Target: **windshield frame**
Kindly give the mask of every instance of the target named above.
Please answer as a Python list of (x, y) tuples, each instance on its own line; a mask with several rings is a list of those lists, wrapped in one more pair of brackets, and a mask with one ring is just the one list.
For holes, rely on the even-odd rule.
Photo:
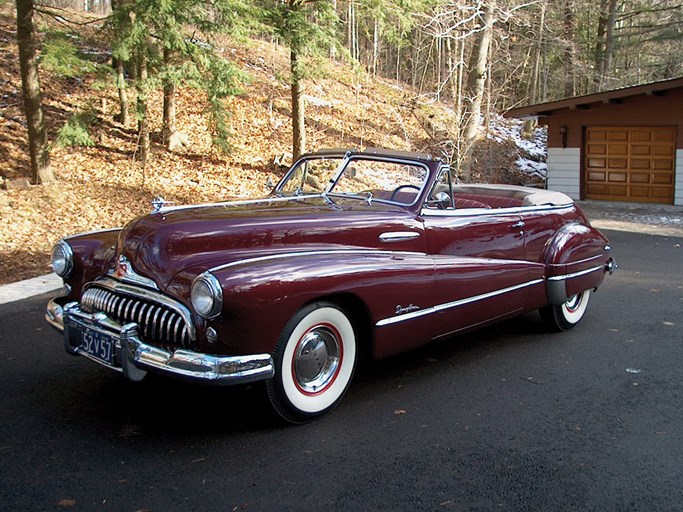
[[(418, 160), (389, 156), (371, 154), (355, 153), (348, 151), (344, 153), (314, 153), (304, 156), (295, 162), (272, 191), (280, 197), (295, 198), (320, 197), (328, 199), (332, 198), (361, 200), (370, 204), (375, 201), (407, 208), (413, 207), (420, 202), (425, 192), (432, 180), (432, 168), (425, 162)], [(424, 178), (412, 202), (408, 203), (374, 196), (370, 193), (335, 192), (335, 188), (347, 169), (355, 161), (370, 161), (387, 162), (421, 168), (425, 173)], [(282, 190), (284, 185), (289, 182), (295, 172), (308, 161), (315, 160), (335, 160), (340, 159), (339, 164), (322, 192), (294, 194), (286, 193)]]
[[(373, 155), (356, 154), (349, 157), (341, 170), (330, 184), (326, 192), (326, 196), (357, 199), (365, 201), (371, 204), (373, 201), (405, 207), (412, 207), (419, 203), (424, 192), (431, 178), (431, 168), (423, 162), (412, 160), (393, 157), (388, 157)], [(355, 193), (335, 192), (334, 188), (342, 177), (346, 169), (355, 161), (360, 161), (358, 160), (385, 162), (407, 165), (414, 167), (420, 167), (426, 172), (420, 188), (415, 195), (414, 200), (410, 203), (392, 200), (374, 196), (370, 193)]]

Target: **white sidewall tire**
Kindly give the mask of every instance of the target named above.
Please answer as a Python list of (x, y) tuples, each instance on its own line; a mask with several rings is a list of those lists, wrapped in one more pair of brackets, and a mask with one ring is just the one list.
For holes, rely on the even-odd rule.
[(548, 328), (554, 331), (562, 331), (570, 329), (579, 323), (584, 316), (588, 306), (591, 293), (590, 289), (582, 292), (571, 297), (564, 303), (560, 305), (548, 305), (540, 309), (541, 317)]
[[(585, 291), (571, 298), (559, 307), (563, 320), (569, 324), (574, 325), (578, 323), (583, 318), (589, 302), (591, 291), (586, 289)], [(577, 299), (579, 301), (575, 304), (571, 304)]]
[[(344, 394), (349, 385), (354, 372), (357, 348), (356, 338), (353, 326), (345, 314), (340, 310), (329, 305), (325, 305), (315, 308), (298, 321), (286, 339), (281, 339), (280, 343), (285, 343), (281, 359), (275, 379), (279, 380), (287, 408), (298, 414), (312, 417), (323, 414), (336, 405)], [(295, 352), (301, 340), (312, 330), (321, 326), (328, 326), (335, 332), (340, 351), (340, 360), (337, 368), (330, 382), (323, 386), (321, 390), (315, 393), (307, 393), (298, 385), (294, 370), (294, 362)]]

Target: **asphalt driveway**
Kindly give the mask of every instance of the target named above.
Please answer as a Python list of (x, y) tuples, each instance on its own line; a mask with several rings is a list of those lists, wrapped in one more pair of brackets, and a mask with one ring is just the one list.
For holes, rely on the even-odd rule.
[(361, 369), (342, 405), (330, 415), (306, 426), (280, 427), (266, 414), (260, 388), (214, 389), (155, 379), (137, 385), (123, 381), (119, 375), (64, 352), (59, 337), (41, 319), (48, 294), (0, 306), (0, 510), (224, 511), (243, 510), (329, 510), (586, 511), (679, 511), (683, 502), (683, 387), (681, 380), (683, 304), (683, 237), (608, 231), (620, 268), (592, 298), (586, 318), (574, 330), (554, 335), (544, 331), (536, 313)]

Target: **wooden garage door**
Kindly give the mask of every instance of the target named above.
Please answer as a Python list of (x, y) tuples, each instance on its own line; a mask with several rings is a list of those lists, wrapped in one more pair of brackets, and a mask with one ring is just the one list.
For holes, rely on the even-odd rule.
[(592, 127), (586, 129), (585, 164), (585, 184), (586, 198), (591, 199), (643, 202), (673, 203), (674, 189), (675, 127)]

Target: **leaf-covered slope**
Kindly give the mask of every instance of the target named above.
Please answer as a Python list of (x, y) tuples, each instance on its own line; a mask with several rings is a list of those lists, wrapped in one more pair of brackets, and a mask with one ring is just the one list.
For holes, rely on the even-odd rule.
[[(195, 89), (179, 88), (177, 100), (177, 127), (188, 136), (189, 145), (171, 154), (160, 142), (162, 94), (160, 90), (151, 93), (152, 159), (144, 170), (135, 160), (137, 138), (134, 126), (123, 126), (114, 119), (118, 109), (116, 92), (112, 84), (103, 88), (94, 75), (68, 79), (42, 69), (41, 78), (50, 141), (55, 141), (58, 128), (75, 113), (90, 110), (95, 115), (91, 131), (94, 147), (51, 148), (51, 162), (59, 182), (49, 186), (32, 186), (27, 190), (10, 190), (20, 180), (30, 177), (25, 124), (21, 108), (21, 91), (12, 3), (0, 7), (0, 181), (6, 182), (0, 189), (0, 284), (48, 273), (50, 247), (61, 237), (83, 231), (120, 226), (150, 208), (150, 200), (158, 195), (176, 203), (205, 202), (235, 197), (260, 196), (267, 192), (267, 180), (277, 181), (283, 169), (274, 163), (275, 157), (289, 154), (291, 145), (290, 91), (286, 81), (289, 66), (287, 49), (259, 40), (241, 44), (225, 39), (222, 51), (248, 74), (251, 81), (243, 86), (243, 94), (229, 101), (232, 152), (224, 155), (212, 146), (205, 106)], [(324, 147), (382, 147), (440, 153), (439, 141), (448, 135), (437, 131), (430, 119), (449, 119), (449, 108), (434, 102), (427, 107), (415, 100), (417, 93), (400, 84), (372, 77), (341, 62), (330, 62), (323, 78), (309, 80), (305, 84), (307, 144), (308, 151)], [(96, 54), (96, 26), (88, 24), (76, 42)], [(516, 157), (513, 152), (502, 157), (502, 165), (512, 164)]]

